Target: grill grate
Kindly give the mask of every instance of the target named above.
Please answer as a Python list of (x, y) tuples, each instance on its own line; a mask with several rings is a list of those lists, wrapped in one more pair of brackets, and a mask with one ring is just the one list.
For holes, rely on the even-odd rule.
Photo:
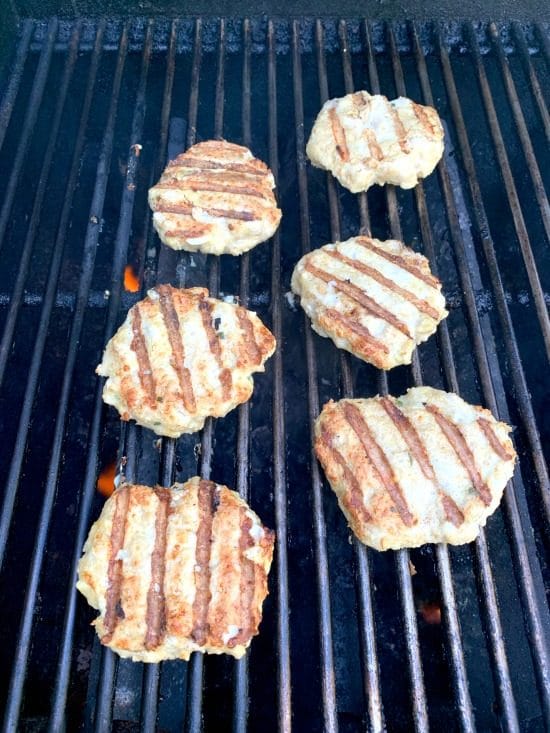
[[(0, 514), (0, 551), (5, 618), (0, 634), (8, 663), (2, 671), (5, 729), (222, 730), (302, 730), (536, 730), (550, 726), (550, 620), (547, 597), (550, 496), (545, 450), (548, 435), (546, 371), (550, 342), (548, 311), (550, 211), (545, 191), (549, 122), (543, 91), (548, 88), (548, 34), (543, 26), (395, 24), (324, 20), (51, 21), (22, 21), (0, 110), (0, 240), (4, 265), (0, 278), (0, 430), (5, 448), (0, 463), (6, 479)], [(245, 659), (203, 658), (146, 666), (119, 659), (92, 637), (89, 610), (73, 586), (84, 537), (103, 502), (95, 488), (98, 472), (116, 456), (128, 480), (168, 485), (198, 472), (235, 487), (277, 532), (277, 552), (260, 635)], [(312, 423), (326, 399), (388, 391), (397, 394), (421, 382), (456, 391), (513, 424), (520, 462), (500, 510), (472, 546), (375, 553), (352, 540), (310, 448)], [(270, 324), (280, 346), (257, 383), (253, 399), (219, 422), (209, 421), (201, 435), (160, 441), (134, 425), (120, 425), (114, 411), (102, 408), (101, 385), (93, 373), (103, 347), (130, 306), (156, 281), (188, 286), (207, 283), (212, 293), (235, 293)], [(380, 373), (317, 337), (288, 293), (292, 267), (304, 251), (360, 231), (402, 238), (424, 252), (443, 281), (451, 313), (434, 338), (420, 348), (411, 367)], [(145, 197), (167, 160), (195, 141), (212, 137), (241, 141), (272, 166), (285, 217), (273, 240), (238, 259), (180, 255), (158, 245)], [(411, 192), (387, 187), (354, 197), (305, 162), (305, 143), (316, 113), (326, 99), (360, 88), (411, 97), (438, 108), (446, 125), (446, 152), (437, 172)], [(141, 295), (124, 291), (123, 272), (129, 262), (140, 277)]]

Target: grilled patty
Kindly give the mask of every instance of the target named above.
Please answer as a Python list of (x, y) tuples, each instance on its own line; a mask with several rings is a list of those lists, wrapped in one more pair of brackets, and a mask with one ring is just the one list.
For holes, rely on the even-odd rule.
[(223, 486), (195, 477), (184, 483), (165, 488), (126, 484), (120, 487), (107, 501), (98, 520), (91, 528), (78, 569), (78, 589), (101, 615), (93, 622), (101, 642), (122, 656), (145, 662), (157, 662), (167, 659), (189, 659), (191, 652), (226, 653), (238, 658), (244, 654), (261, 621), (263, 602), (268, 592), (267, 579), (273, 555), (274, 533), (263, 526), (257, 516), (237, 493)]
[(431, 107), (418, 104), (408, 98), (400, 97), (390, 102), (384, 95), (371, 95), (364, 90), (325, 102), (318, 116), (308, 142), (306, 152), (314, 166), (331, 171), (341, 184), (353, 192), (365, 191), (374, 184), (382, 185), (387, 183), (409, 188), (416, 186), (418, 181), (431, 173), (442, 156), (444, 147), (444, 132), (437, 112)]
[(217, 255), (226, 254), (239, 255), (271, 237), (278, 227), (281, 216), (273, 192), (275, 185), (272, 173), (264, 163), (253, 156), (249, 149), (223, 140), (198, 143), (169, 163), (158, 183), (149, 190), (149, 203), (153, 213), (153, 224), (163, 243), (176, 250), (198, 251)]
[(108, 378), (103, 389), (103, 401), (116, 407), (124, 421), (131, 419), (161, 435), (175, 437), (201, 429), (207, 416), (221, 417), (238, 405), (248, 400), (253, 390), (252, 373), (264, 371), (264, 362), (275, 350), (275, 338), (254, 313), (242, 307), (208, 297), (208, 290), (203, 288), (177, 289), (167, 285), (161, 285), (149, 291), (147, 297), (131, 308), (125, 321), (107, 345), (97, 373)]
[(365, 237), (356, 237), (343, 242), (324, 246), (305, 255), (297, 264), (292, 277), (291, 286), (293, 291), (300, 296), (302, 306), (311, 319), (314, 330), (322, 336), (329, 336), (337, 346), (382, 369), (390, 369), (398, 365), (411, 363), (413, 349), (434, 333), (440, 321), (447, 316), (440, 282), (432, 275), (427, 259), (396, 240), (382, 241)]
[(363, 543), (378, 550), (395, 549), (439, 542), (462, 544), (473, 540), (499, 505), (505, 485), (512, 476), (516, 454), (508, 435), (510, 427), (496, 420), (488, 410), (468, 404), (456, 395), (426, 387), (412, 388), (401, 398), (345, 399), (325, 404), (315, 426), (315, 450), (351, 528)]

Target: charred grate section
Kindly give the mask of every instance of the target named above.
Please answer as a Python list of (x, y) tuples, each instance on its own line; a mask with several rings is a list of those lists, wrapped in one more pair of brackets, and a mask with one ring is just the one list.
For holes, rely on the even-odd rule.
[[(550, 725), (549, 499), (547, 391), (550, 279), (548, 183), (548, 28), (535, 24), (373, 24), (363, 20), (212, 20), (52, 21), (22, 21), (13, 50), (12, 70), (0, 99), (0, 232), (0, 424), (3, 491), (0, 508), (1, 565), (4, 729), (185, 730), (287, 731), (543, 730)], [(277, 550), (261, 632), (245, 659), (203, 658), (146, 666), (121, 660), (98, 643), (88, 625), (92, 613), (73, 588), (83, 541), (103, 502), (96, 478), (114, 461), (129, 481), (167, 485), (195, 474), (236, 487), (277, 535)], [(352, 539), (311, 450), (311, 426), (328, 398), (398, 394), (420, 383), (451, 390), (513, 424), (520, 462), (500, 509), (472, 545), (376, 554)], [(100, 380), (93, 374), (104, 346), (134, 302), (155, 284), (208, 285), (212, 294), (235, 295), (270, 325), (280, 345), (249, 402), (220, 421), (208, 421), (202, 434), (164, 441), (134, 425), (120, 424), (114, 411), (103, 407)], [(427, 256), (433, 273), (442, 280), (450, 312), (435, 337), (419, 348), (411, 367), (381, 373), (316, 337), (290, 292), (290, 275), (298, 258), (315, 247), (360, 233), (379, 238), (399, 237)], [(209, 258), (162, 248), (153, 230), (146, 195), (168, 161), (198, 140), (222, 137), (248, 146), (273, 169), (284, 220), (274, 239), (239, 258)], [(384, 186), (354, 197), (305, 161), (305, 142), (323, 101), (360, 89), (437, 106), (446, 127), (446, 155), (435, 173), (410, 192)]]

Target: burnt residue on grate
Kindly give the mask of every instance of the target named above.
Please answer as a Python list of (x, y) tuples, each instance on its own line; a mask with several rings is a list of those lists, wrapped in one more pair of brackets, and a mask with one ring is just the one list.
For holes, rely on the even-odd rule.
[[(22, 22), (13, 45), (13, 64), (0, 103), (0, 415), (2, 495), (0, 510), (2, 693), (5, 729), (190, 730), (408, 731), (414, 729), (541, 731), (550, 723), (548, 568), (550, 500), (547, 465), (549, 437), (547, 373), (550, 337), (547, 307), (550, 290), (548, 182), (548, 28), (536, 24), (370, 24), (361, 20), (159, 20)], [(73, 588), (82, 543), (105, 498), (96, 489), (97, 475), (115, 462), (130, 481), (169, 484), (198, 473), (237, 488), (277, 535), (277, 551), (260, 634), (243, 661), (218, 657), (146, 666), (119, 659), (100, 646), (88, 624), (93, 614)], [(420, 383), (455, 391), (513, 424), (520, 462), (503, 503), (475, 544), (458, 548), (428, 546), (411, 552), (375, 553), (354, 541), (310, 449), (311, 424), (325, 400), (390, 391), (393, 395)], [(207, 284), (213, 293), (236, 295), (272, 327), (280, 347), (257, 382), (252, 400), (198, 434), (171, 441), (119, 421), (114, 410), (104, 409), (95, 369), (104, 345), (133, 303), (156, 281), (183, 285)], [(420, 347), (412, 365), (381, 374), (315, 335), (289, 291), (293, 265), (306, 250), (360, 231), (382, 238), (400, 237), (427, 256), (441, 279), (451, 312), (435, 337)], [(248, 146), (273, 169), (284, 218), (275, 238), (240, 258), (214, 258), (173, 252), (161, 246), (152, 229), (146, 193), (169, 159), (196, 141), (220, 136)], [(447, 151), (437, 171), (412, 191), (376, 187), (355, 197), (305, 161), (305, 142), (323, 100), (360, 88), (435, 105), (445, 123)]]

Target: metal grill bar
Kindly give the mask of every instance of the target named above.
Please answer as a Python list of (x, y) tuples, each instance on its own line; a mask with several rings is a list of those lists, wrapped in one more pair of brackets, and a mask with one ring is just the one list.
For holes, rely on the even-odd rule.
[(24, 286), (28, 275), (34, 241), (40, 218), (42, 206), (56, 145), (68, 88), (72, 77), (77, 53), (81, 25), (79, 22), (73, 30), (69, 47), (69, 51), (55, 112), (51, 127), (51, 133), (43, 161), (32, 211), (19, 263), (17, 276), (10, 300), (10, 305), (4, 326), (0, 347), (0, 386), (3, 381), (6, 364), (8, 359), (14, 332), (23, 297)]
[[(467, 731), (475, 730), (474, 716), (469, 692), (459, 623), (451, 571), (449, 551), (446, 545), (438, 544), (435, 549), (446, 619), (448, 640), (450, 646), (452, 669), (462, 730)], [(422, 238), (432, 271), (437, 275), (437, 268), (431, 228), (422, 181), (414, 190), (417, 209), (421, 223)], [(393, 27), (389, 26), (389, 37), (391, 57), (397, 92), (400, 96), (408, 96)], [(441, 325), (442, 348), (446, 353), (445, 363), (447, 379), (453, 390), (458, 392), (454, 362), (450, 347), (451, 343), (446, 320)], [(392, 212), (390, 219), (395, 222), (392, 226), (392, 235), (403, 239), (395, 195), (388, 195), (388, 203)], [(416, 386), (421, 386), (423, 382), (421, 367), (417, 351), (413, 356), (413, 381)], [(394, 194), (396, 190), (389, 187), (388, 191)]]
[[(475, 722), (468, 685), (462, 642), (448, 547), (439, 543), (435, 548), (439, 579), (443, 598), (443, 606), (454, 682), (462, 731), (475, 731)], [(423, 185), (421, 181), (414, 191), (424, 247), (430, 263), (430, 267), (435, 276), (439, 276), (430, 222)], [(438, 337), (441, 343), (442, 359), (449, 386), (455, 392), (459, 392), (447, 321), (445, 319), (439, 326)], [(389, 36), (397, 93), (402, 96), (407, 96), (404, 78), (397, 47), (394, 30), (390, 25)], [(413, 378), (416, 387), (422, 385), (422, 376), (419, 360), (415, 352), (413, 368)], [(399, 220), (392, 226), (393, 234), (401, 236)], [(393, 207), (394, 217), (397, 212), (395, 204)], [(373, 58), (368, 62), (372, 66)]]
[[(189, 707), (186, 719), (186, 732), (191, 733), (199, 733), (202, 726), (204, 655), (196, 652), (191, 658), (189, 665), (190, 670), (189, 685)], [(214, 117), (214, 135), (215, 139), (221, 139), (223, 134), (224, 66), (225, 44), (225, 22), (220, 19)], [(201, 453), (201, 476), (205, 479), (211, 479), (213, 453), (213, 441), (216, 422), (213, 418), (208, 418), (203, 429)], [(213, 256), (208, 258), (209, 272), (208, 280), (210, 293), (213, 297), (217, 296), (219, 289), (219, 258)], [(192, 139), (189, 133), (188, 140), (189, 147), (195, 142), (196, 122), (192, 129), (190, 120), (188, 130), (195, 129), (195, 134)], [(198, 75), (193, 77), (192, 84), (196, 83), (196, 98), (198, 102), (198, 87), (199, 79)], [(190, 102), (190, 119), (192, 108)]]
[[(550, 720), (549, 682), (550, 678), (550, 668), (548, 651), (544, 644), (543, 625), (537, 600), (537, 595), (533, 572), (525, 544), (528, 530), (523, 530), (516, 499), (519, 494), (516, 485), (522, 481), (515, 478), (510, 484), (511, 490), (505, 492), (504, 500), (512, 530), (513, 547), (520, 574), (519, 580), (531, 635), (535, 666), (545, 717)], [(471, 154), (465, 130), (451, 67), (440, 39), (439, 46), (445, 74), (445, 80), (452, 104), (454, 120), (460, 135), (460, 142), (467, 167), (470, 166)], [(482, 241), (487, 260), (494, 258), (494, 250), (474, 168), (472, 164), (470, 184), (476, 207), (476, 216), (478, 224), (487, 224), (486, 228), (478, 228), (482, 232), (487, 232)], [(484, 378), (484, 393), (491, 410), (507, 420), (507, 411), (503, 412), (500, 403), (497, 411), (497, 401), (490, 378)], [(498, 266), (495, 266), (493, 284), (497, 293), (501, 282)], [(517, 346), (511, 330), (512, 339), (506, 341), (517, 352)], [(542, 494), (546, 493), (548, 478), (541, 485)], [(542, 588), (542, 582), (539, 576), (536, 583)], [(500, 311), (508, 316), (507, 309), (503, 308)], [(528, 393), (526, 389), (525, 394), (529, 406)], [(425, 96), (430, 87), (426, 84)], [(422, 58), (418, 52), (417, 59)]]
[(550, 359), (550, 319), (529, 238), (507, 153), (485, 69), (482, 61), (477, 38), (473, 26), (467, 25), (467, 33), (477, 71), (480, 88), (494, 145), (514, 222), (515, 229), (521, 249), (536, 308), (548, 358)]
[[(483, 599), (486, 611), (486, 621), (490, 639), (493, 658), (497, 672), (497, 687), (508, 730), (519, 730), (517, 713), (503, 641), (503, 634), (499, 615), (495, 589), (489, 559), (484, 530), (482, 529), (476, 543), (476, 551), (480, 573), (479, 578), (483, 593)], [(448, 171), (444, 159), (439, 166), (439, 170), (458, 266), (465, 293), (465, 298), (471, 323), (474, 330), (473, 336), (476, 347), (476, 356), (481, 355), (480, 371), (482, 380), (484, 373), (488, 375), (488, 370), (477, 310), (473, 293), (473, 288), (464, 254), (460, 248), (463, 244), (458, 223), (458, 217), (451, 191)], [(417, 52), (417, 64), (424, 98), (427, 104), (434, 104), (423, 56)]]
[(58, 20), (52, 19), (48, 26), (47, 42), (43, 47), (40, 57), (32, 90), (27, 107), (27, 111), (20, 136), (16, 155), (13, 163), (0, 214), (0, 243), (2, 243), (10, 217), (11, 210), (19, 179), (30, 140), (33, 132), (40, 107), (49, 70), (51, 58), (58, 28)]
[(531, 178), (547, 237), (550, 239), (550, 208), (529, 134), (520, 102), (509, 66), (508, 60), (504, 52), (497, 27), (495, 23), (490, 23), (489, 28), (489, 34), (497, 54), (508, 97)]
[[(362, 620), (362, 634), (364, 651), (363, 668), (367, 675), (366, 690), (372, 730), (383, 730), (383, 717), (378, 668), (379, 664), (377, 655), (372, 600), (373, 593), (369, 565), (369, 551), (354, 537), (354, 546), (360, 581), (359, 597)], [(340, 21), (339, 26), (339, 35), (346, 93), (352, 93), (355, 88), (348, 45), (346, 21)], [(358, 203), (360, 219), (360, 232), (370, 235), (370, 216), (366, 192), (358, 195)], [(353, 397), (353, 387), (348, 354), (341, 353), (342, 375), (345, 397)], [(342, 237), (336, 232), (338, 239)], [(373, 59), (369, 58), (369, 65)]]
[[(16, 441), (10, 466), (0, 518), (0, 567), (3, 562), (5, 548), (8, 537), (30, 423), (30, 417), (36, 392), (51, 309), (58, 272), (55, 272), (55, 266), (61, 259), (66, 227), (65, 226), (56, 243), (53, 263), (45, 299), (36, 343), (28, 379), (23, 406), (19, 421)], [(44, 160), (28, 232), (23, 251), (0, 346), (0, 386), (3, 380), (4, 371), (10, 351), (15, 326), (20, 307), (24, 285), (27, 275), (32, 246), (53, 156), (68, 87), (73, 72), (80, 32), (76, 31), (72, 38), (70, 55), (67, 64), (54, 119), (54, 133), (51, 138)], [(70, 178), (70, 185), (68, 189), (72, 198), (75, 180)]]
[[(149, 21), (144, 39), (141, 69), (132, 123), (130, 146), (125, 183), (122, 194), (117, 234), (118, 260), (115, 255), (112, 277), (118, 279), (118, 299), (114, 313), (116, 319), (120, 306), (120, 287), (130, 239), (138, 169), (141, 150), (141, 140), (144, 121), (146, 100), (145, 93), (152, 49), (153, 22)], [(103, 648), (101, 656), (100, 679), (96, 710), (95, 727), (96, 731), (107, 731), (112, 729), (113, 688), (118, 670), (118, 658), (109, 648)], [(158, 688), (157, 665), (151, 665), (144, 675), (144, 691), (143, 698), (151, 704), (142, 710), (142, 729), (149, 730), (152, 722), (153, 728), (156, 717), (157, 688)], [(135, 481), (135, 457), (136, 425), (122, 426), (121, 446), (125, 447), (126, 464), (124, 469), (127, 481)], [(114, 333), (114, 325), (109, 323), (105, 333), (105, 344)]]
[[(285, 733), (291, 730), (291, 686), (288, 575), (287, 544), (287, 523), (286, 512), (287, 502), (286, 485), (284, 403), (282, 333), (281, 291), (280, 287), (281, 267), (281, 240), (280, 229), (273, 236), (271, 294), (272, 327), (278, 346), (273, 358), (273, 486), (276, 526), (278, 613), (277, 631), (278, 639), (279, 729)], [(279, 163), (277, 143), (277, 129), (278, 121), (276, 89), (277, 85), (274, 29), (273, 21), (269, 21), (267, 33), (268, 41), (268, 76), (269, 164), (277, 184), (279, 177)]]
[[(22, 697), (37, 589), (44, 557), (44, 553), (56, 489), (70, 395), (78, 347), (93, 271), (99, 233), (99, 223), (102, 213), (114, 136), (114, 126), (125, 55), (121, 51), (113, 85), (113, 95), (101, 154), (98, 165), (95, 189), (90, 211), (90, 223), (88, 227), (84, 249), (82, 275), (80, 282), (75, 313), (73, 320), (61, 394), (59, 401), (47, 481), (28, 582), (24, 608), (17, 648), (17, 652), (10, 685), (9, 700), (4, 721), (4, 728), (8, 731), (16, 728)], [(126, 35), (120, 47), (125, 51), (127, 39)]]
[(538, 21), (535, 25), (536, 33), (539, 41), (542, 47), (543, 53), (546, 61), (548, 65), (550, 58), (550, 38), (541, 25)]
[[(401, 550), (396, 553), (396, 565), (399, 581), (399, 588), (403, 608), (405, 636), (406, 638), (414, 722), (416, 731), (428, 730), (428, 714), (418, 636), (418, 631), (410, 570), (410, 559), (408, 550)], [(373, 93), (380, 93), (380, 86), (369, 25), (365, 22), (364, 31), (370, 83)], [(397, 210), (396, 196), (394, 187), (386, 185), (385, 190), (391, 225), (392, 233), (400, 239), (402, 238)], [(379, 390), (381, 394), (387, 394), (389, 389), (386, 372), (380, 372), (378, 378)], [(418, 371), (418, 367), (413, 367), (413, 373)]]
[(22, 30), (8, 84), (3, 97), (0, 107), (0, 150), (2, 147), (5, 135), (10, 121), (21, 80), (28, 53), (34, 27), (32, 20), (26, 19), (23, 24)]
[[(176, 41), (176, 24), (174, 20), (171, 25), (170, 39), (167, 56), (167, 63), (161, 120), (161, 131), (158, 157), (153, 175), (155, 183), (160, 178), (166, 156), (167, 137), (175, 67)], [(158, 708), (158, 695), (161, 670), (161, 666), (157, 664), (150, 664), (145, 666), (141, 709), (141, 730), (154, 732), (156, 728)], [(162, 442), (160, 473), (160, 484), (167, 487), (172, 485), (174, 480), (175, 458), (175, 440), (165, 439)], [(150, 217), (148, 231), (148, 243), (153, 235), (152, 221)], [(128, 475), (126, 479), (130, 482), (135, 479)], [(131, 427), (135, 435), (135, 427), (132, 423)]]
[[(50, 726), (50, 731), (59, 730), (62, 723), (68, 684), (68, 676), (72, 651), (76, 593), (75, 587), (78, 561), (80, 556), (80, 545), (84, 540), (88, 527), (91, 504), (95, 488), (102, 403), (101, 397), (102, 385), (98, 378), (94, 402), (94, 410), (90, 432), (88, 456), (74, 554), (72, 562), (66, 614)], [(144, 81), (150, 53), (150, 40), (146, 40), (144, 46), (144, 58), (140, 83), (132, 127), (130, 152), (122, 197), (119, 222), (112, 267), (109, 308), (105, 328), (106, 339), (110, 338), (114, 330), (120, 306), (122, 283), (122, 274), (126, 261), (136, 177), (140, 151), (138, 144), (144, 112)], [(115, 660), (105, 653), (105, 664), (102, 669), (102, 685), (105, 689), (114, 677)], [(117, 71), (121, 77), (125, 58), (127, 43), (127, 28), (125, 28), (120, 41)], [(110, 705), (101, 707), (96, 719), (96, 729), (108, 725), (110, 714)], [(114, 124), (116, 109), (110, 123)], [(117, 82), (119, 88), (121, 78)]]
[[(540, 492), (546, 516), (550, 522), (550, 497), (546, 488), (550, 485), (550, 481), (539, 434), (522, 365), (516, 337), (497, 261), (493, 238), (490, 233), (488, 220), (482, 198), (474, 162), (448, 54), (441, 37), (439, 37), (438, 48), (441, 60), (443, 73), (456, 129), (467, 175), (476, 223), (488, 267), (500, 321), (504, 332), (504, 340), (517, 399), (517, 408), (522, 419), (531, 449), (531, 454), (540, 487)], [(419, 59), (421, 50), (416, 32), (414, 32), (417, 57)], [(427, 72), (421, 69), (422, 78), (427, 79)]]
[[(236, 488), (239, 493), (244, 499), (248, 501), (249, 485), (249, 469), (250, 406), (248, 401), (239, 407), (237, 438), (237, 465)], [(249, 701), (248, 696), (249, 681), (248, 676), (248, 654), (235, 662), (234, 676), (233, 705), (233, 733), (245, 733), (247, 726)], [(251, 92), (250, 63), (251, 49), (250, 26), (249, 19), (244, 19), (242, 29), (243, 60), (242, 77), (242, 112), (241, 119), (243, 142), (245, 146), (250, 147), (251, 143)], [(240, 269), (240, 302), (243, 307), (248, 307), (250, 258), (248, 252), (241, 256)]]
[[(492, 381), (499, 377), (502, 391), (502, 381), (497, 361), (492, 366), (493, 380), (489, 368), (482, 330), (473, 294), (473, 286), (463, 242), (460, 233), (457, 215), (445, 160), (439, 166), (440, 178), (444, 192), (456, 257), (465, 294), (479, 372), (485, 399), (492, 412), (509, 421), (504, 399), (497, 400)], [(512, 539), (520, 571), (519, 581), (524, 595), (524, 601), (529, 612), (534, 650), (537, 657), (535, 665), (540, 685), (540, 690), (545, 710), (547, 705), (548, 686), (543, 687), (548, 677), (548, 666), (547, 653), (541, 650), (542, 630), (534, 582), (525, 546), (526, 534), (520, 530), (521, 524), (515, 498), (518, 479), (511, 481), (504, 495), (504, 502), (512, 522)], [(487, 622), (499, 674), (497, 682), (500, 693), (501, 702), (508, 724), (518, 727), (517, 714), (511, 693), (511, 687), (503, 643), (503, 636), (498, 611), (498, 607), (484, 531), (483, 530), (475, 544), (481, 569), (481, 579), (488, 611)], [(413, 26), (415, 54), (423, 95), (428, 104), (434, 104), (424, 58), (416, 31)], [(492, 344), (492, 334), (487, 340)], [(543, 582), (539, 578), (540, 588)]]
[[(188, 705), (186, 712), (185, 729), (187, 733), (197, 733), (201, 730), (202, 720), (203, 666), (203, 656), (195, 653), (188, 664)], [(194, 55), (191, 77), (191, 88), (189, 104), (187, 146), (190, 147), (196, 142), (198, 101), (202, 52), (202, 24), (199, 18), (195, 25)], [(213, 420), (207, 419), (203, 432), (201, 450), (201, 476), (206, 479), (210, 478), (212, 452), (212, 440)]]
[[(332, 628), (330, 602), (330, 587), (327, 550), (326, 525), (322, 497), (322, 482), (315, 454), (312, 448), (311, 460), (317, 580), (318, 586), (319, 624), (323, 710), (325, 731), (338, 731), (333, 649)], [(310, 439), (313, 443), (314, 423), (320, 411), (318, 388), (316, 379), (317, 367), (313, 342), (308, 323), (306, 321), (306, 347), (308, 370), (308, 383)], [(328, 85), (324, 65), (324, 30), (320, 20), (316, 21), (315, 36), (320, 99), (322, 105), (328, 97)], [(338, 218), (335, 197), (329, 197), (329, 205), (331, 229)], [(302, 243), (309, 249), (309, 238)]]
[(516, 44), (519, 48), (523, 65), (529, 78), (532, 92), (535, 99), (544, 128), (547, 140), (550, 140), (550, 115), (537, 77), (531, 61), (529, 52), (523, 31), (519, 23), (516, 20), (512, 25)]

